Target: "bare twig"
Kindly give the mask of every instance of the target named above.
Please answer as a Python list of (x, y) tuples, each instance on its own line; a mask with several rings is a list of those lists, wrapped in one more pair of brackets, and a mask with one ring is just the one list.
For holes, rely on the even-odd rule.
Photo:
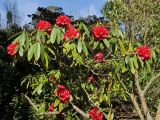
[(52, 115), (61, 114), (58, 112), (43, 112), (41, 113), (37, 114), (39, 115)]

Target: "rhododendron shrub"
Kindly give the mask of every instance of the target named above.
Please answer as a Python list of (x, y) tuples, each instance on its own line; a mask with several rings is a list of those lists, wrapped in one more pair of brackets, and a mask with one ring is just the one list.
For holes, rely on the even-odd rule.
[[(36, 29), (39, 29), (35, 32), (29, 33), (25, 31), (12, 42), (18, 43), (18, 47), (17, 52), (14, 52), (16, 45), (12, 44), (7, 47), (8, 53), (20, 59), (19, 57), (26, 58), (30, 64), (34, 64), (40, 68), (40, 72), (35, 74), (26, 76), (21, 85), (28, 89), (32, 93), (31, 95), (27, 92), (23, 93), (30, 104), (33, 99), (35, 101), (30, 105), (41, 115), (49, 115), (51, 114), (46, 112), (52, 112), (52, 116), (63, 115), (68, 119), (75, 118), (89, 118), (93, 120), (99, 120), (106, 119), (110, 120), (113, 119), (116, 112), (113, 107), (113, 104), (122, 101), (134, 101), (133, 105), (137, 111), (135, 104), (136, 102), (134, 90), (136, 92), (139, 86), (136, 84), (138, 80), (143, 87), (147, 84), (144, 82), (144, 73), (149, 75), (154, 68), (153, 67), (157, 60), (156, 55), (152, 47), (148, 47), (138, 42), (135, 44), (128, 40), (125, 35), (117, 26), (113, 27), (106, 26), (101, 23), (87, 27), (85, 24), (81, 23), (75, 25), (70, 23), (70, 19), (66, 16), (62, 15), (57, 18), (55, 25), (50, 25), (49, 23), (42, 21), (37, 24)], [(47, 34), (43, 31), (49, 28), (53, 29), (50, 34)], [(37, 99), (34, 99), (36, 95)], [(138, 112), (137, 110), (138, 115), (141, 116)]]

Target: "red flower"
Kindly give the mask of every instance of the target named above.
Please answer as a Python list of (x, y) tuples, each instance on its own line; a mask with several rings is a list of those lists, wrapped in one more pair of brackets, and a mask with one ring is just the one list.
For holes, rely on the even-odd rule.
[(37, 29), (43, 30), (41, 31), (43, 32), (47, 31), (49, 34), (51, 32), (51, 28), (49, 27), (51, 27), (51, 23), (45, 20), (41, 20), (37, 23), (36, 28)]
[(108, 37), (109, 33), (109, 29), (108, 31), (104, 26), (95, 26), (92, 30), (92, 34), (94, 38), (94, 39), (98, 40), (102, 40)]
[(62, 103), (67, 103), (68, 102), (70, 98), (70, 94), (69, 90), (65, 88), (65, 87), (61, 85), (57, 85), (57, 88), (54, 93), (59, 96), (60, 99)]
[(17, 44), (12, 43), (8, 45), (7, 48), (7, 53), (12, 56), (15, 55), (16, 51), (15, 53), (15, 49), (17, 46)]
[(103, 120), (103, 116), (102, 111), (101, 113), (97, 107), (93, 107), (89, 112), (90, 119), (91, 118), (94, 120)]
[(94, 55), (94, 61), (98, 62), (102, 62), (103, 60), (103, 53), (100, 52)]
[(60, 15), (56, 20), (56, 24), (63, 27), (68, 27), (66, 26), (70, 25), (70, 18), (64, 15)]
[(144, 45), (141, 46), (137, 48), (136, 49), (136, 53), (143, 61), (148, 60), (151, 58), (151, 53), (150, 48)]
[(55, 111), (54, 110), (54, 104), (52, 104), (54, 103), (50, 104), (48, 111), (51, 112)]
[(77, 29), (73, 27), (69, 27), (66, 31), (66, 33), (64, 35), (64, 40), (72, 39), (76, 38), (80, 38), (80, 34)]
[(89, 78), (87, 79), (89, 83), (90, 82), (95, 83), (95, 79), (94, 76), (91, 75), (87, 77)]

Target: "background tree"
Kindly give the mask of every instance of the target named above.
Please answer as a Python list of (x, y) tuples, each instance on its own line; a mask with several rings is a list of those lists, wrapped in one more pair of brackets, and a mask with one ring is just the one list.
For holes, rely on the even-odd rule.
[(4, 4), (4, 8), (6, 11), (7, 25), (7, 27), (11, 26), (15, 24), (19, 25), (20, 23), (20, 19), (19, 12), (17, 6), (17, 2), (14, 0), (6, 0)]
[[(110, 0), (104, 4), (102, 11), (102, 14), (109, 20), (125, 27), (126, 35), (127, 33), (127, 38), (133, 42), (137, 41), (136, 40), (136, 38), (140, 40), (145, 44), (153, 42), (156, 44), (156, 43), (159, 39), (159, 29), (154, 28), (157, 27), (160, 17), (159, 19), (160, 13), (159, 14), (160, 8), (160, 1), (158, 0)], [(154, 33), (154, 37), (153, 35)]]
[[(160, 30), (158, 26), (160, 22), (160, 15), (159, 10), (160, 12), (160, 5), (159, 7), (160, 1), (158, 0), (108, 0), (103, 7), (102, 11), (103, 15), (109, 20), (112, 27), (118, 27), (116, 28), (122, 27), (124, 28), (122, 32), (125, 34), (124, 39), (127, 40), (127, 39), (131, 41), (132, 43), (137, 44), (137, 42), (139, 42), (145, 45), (154, 47), (154, 49), (159, 49), (160, 36), (159, 31)], [(150, 85), (148, 85), (142, 81), (139, 81), (139, 76), (144, 76), (142, 75), (137, 75), (137, 73), (136, 73), (134, 82), (136, 87), (135, 91), (131, 94), (129, 94), (132, 100), (133, 104), (136, 106), (139, 104), (140, 107), (138, 111), (142, 113), (146, 118), (141, 117), (141, 119), (145, 119), (149, 120), (153, 119), (150, 115), (154, 116), (153, 111), (149, 111), (149, 107), (152, 110), (156, 108), (158, 103), (159, 97), (159, 88), (155, 85), (160, 84), (157, 77), (152, 77), (151, 79), (149, 74), (145, 74), (145, 78), (149, 84)], [(152, 74), (153, 76), (155, 75), (156, 76), (159, 70), (159, 65), (155, 66), (154, 65), (154, 70)], [(134, 99), (136, 99), (140, 100), (141, 102), (138, 101), (136, 105), (133, 103), (137, 100)], [(159, 53), (157, 53), (157, 58), (159, 59)], [(159, 60), (155, 62), (158, 64)], [(155, 100), (153, 103), (153, 98), (155, 98)], [(153, 52), (152, 55), (156, 55)], [(147, 113), (150, 112), (149, 114)]]
[(35, 26), (37, 22), (39, 22), (41, 20), (46, 20), (53, 24), (54, 24), (56, 19), (59, 15), (63, 15), (66, 13), (64, 13), (62, 8), (60, 7), (53, 6), (49, 6), (46, 8), (42, 7), (38, 7), (37, 12), (35, 14), (29, 15), (27, 16), (29, 17), (33, 20), (31, 21), (33, 22), (29, 23)]

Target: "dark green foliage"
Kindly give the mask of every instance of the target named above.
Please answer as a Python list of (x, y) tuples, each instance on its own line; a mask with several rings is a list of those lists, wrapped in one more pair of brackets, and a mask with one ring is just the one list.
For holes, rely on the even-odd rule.
[(37, 25), (35, 24), (41, 20), (46, 20), (53, 24), (55, 23), (56, 19), (59, 15), (64, 15), (63, 9), (61, 7), (49, 6), (51, 7), (43, 8), (45, 7), (40, 7), (38, 8), (36, 13), (31, 15), (28, 15), (28, 18), (29, 16), (32, 20), (33, 21), (29, 24), (35, 25)]

